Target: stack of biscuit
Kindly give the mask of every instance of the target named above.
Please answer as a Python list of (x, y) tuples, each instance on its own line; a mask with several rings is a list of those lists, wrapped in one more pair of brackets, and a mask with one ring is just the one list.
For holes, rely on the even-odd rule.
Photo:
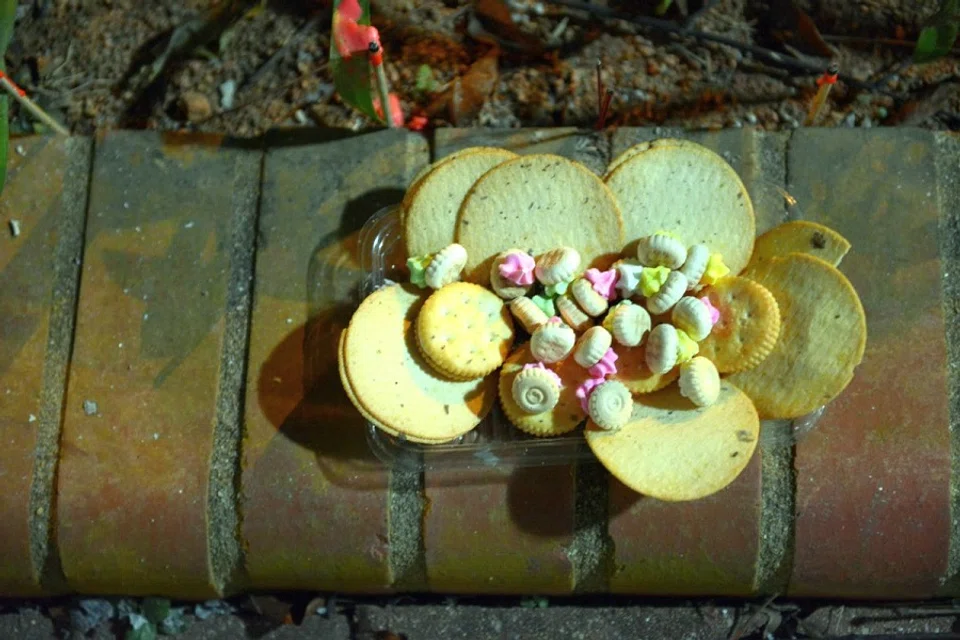
[(616, 158), (602, 178), (575, 161), (548, 154), (525, 155), (484, 147), (466, 149), (430, 165), (412, 181), (398, 213), (408, 256), (409, 282), (383, 287), (363, 300), (340, 339), (340, 378), (352, 402), (368, 421), (389, 434), (427, 445), (448, 442), (475, 428), (499, 404), (506, 419), (526, 434), (556, 438), (580, 428), (595, 455), (616, 477), (639, 492), (666, 500), (692, 500), (720, 491), (740, 474), (755, 452), (761, 419), (798, 418), (833, 400), (849, 383), (866, 347), (865, 316), (854, 288), (836, 267), (851, 245), (835, 231), (809, 222), (786, 223), (757, 238), (752, 200), (738, 175), (720, 156), (697, 144), (670, 139), (637, 145)]

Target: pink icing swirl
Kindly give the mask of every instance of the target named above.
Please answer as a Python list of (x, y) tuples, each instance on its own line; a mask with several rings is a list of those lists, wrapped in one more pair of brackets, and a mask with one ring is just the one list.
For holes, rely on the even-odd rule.
[(719, 310), (712, 304), (708, 296), (700, 297), (700, 300), (706, 307), (709, 313), (711, 322), (712, 325), (716, 325), (720, 318), (721, 314)]
[(591, 378), (586, 380), (577, 388), (576, 393), (577, 398), (580, 400), (580, 405), (584, 413), (589, 413), (589, 398), (594, 389), (605, 382), (605, 378), (599, 377), (601, 378)]
[(598, 363), (587, 369), (591, 376), (602, 379), (609, 375), (613, 375), (617, 372), (617, 368), (614, 363), (618, 360), (618, 356), (611, 347), (603, 356)]
[(559, 388), (563, 388), (562, 378), (553, 370), (547, 367), (541, 362), (537, 362), (535, 363), (529, 363), (523, 366), (523, 370), (528, 370), (526, 369), (533, 368), (540, 369), (546, 371), (555, 382)]
[(615, 269), (611, 269), (604, 272), (594, 268), (586, 270), (585, 277), (592, 285), (593, 290), (607, 300), (612, 300), (617, 297), (617, 292), (615, 288), (619, 279), (619, 272)]
[(499, 266), (499, 272), (502, 277), (507, 280), (518, 286), (527, 286), (533, 284), (534, 280), (534, 275), (535, 261), (533, 257), (521, 252), (512, 252), (507, 255)]

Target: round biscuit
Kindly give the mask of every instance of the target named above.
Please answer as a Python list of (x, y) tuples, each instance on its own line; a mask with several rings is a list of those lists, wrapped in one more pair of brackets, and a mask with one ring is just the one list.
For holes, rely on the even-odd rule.
[(750, 277), (768, 289), (778, 303), (781, 321), (779, 336), (771, 353), (756, 367), (730, 375), (728, 379), (751, 397), (763, 419), (789, 419), (801, 417), (828, 403), (840, 394), (852, 380), (855, 367), (862, 361), (867, 337), (866, 318), (860, 299), (848, 279), (832, 265), (816, 257), (804, 254), (789, 254), (780, 258), (771, 258), (750, 271)]
[(849, 241), (833, 229), (817, 223), (808, 221), (790, 221), (774, 227), (757, 238), (752, 256), (744, 274), (759, 264), (774, 257), (778, 257), (791, 253), (804, 253), (815, 256), (837, 267), (852, 245)]
[(515, 334), (513, 319), (508, 307), (501, 298), (488, 289), (467, 282), (456, 282), (441, 288), (430, 295), (417, 316), (416, 327), (417, 343), (422, 355), (438, 372), (451, 379), (468, 380), (484, 377), (499, 367), (510, 352)]
[(617, 199), (623, 216), (627, 241), (631, 243), (640, 238), (662, 231), (675, 234), (687, 247), (703, 242), (714, 253), (720, 253), (732, 273), (738, 274), (749, 262), (756, 235), (754, 210), (748, 191), (734, 169), (720, 156), (704, 146), (690, 142), (678, 143), (673, 142), (652, 146), (627, 158), (609, 174), (606, 182)]
[(404, 438), (412, 442), (423, 444), (440, 444), (450, 442), (450, 438), (436, 439), (428, 439), (405, 435), (387, 427), (375, 419), (357, 399), (350, 382), (346, 367), (346, 360), (343, 356), (347, 330), (343, 330), (340, 334), (338, 352), (338, 370), (342, 386), (348, 398), (361, 416), (368, 422), (391, 436)]
[(652, 393), (669, 385), (679, 377), (679, 367), (675, 367), (663, 374), (656, 374), (652, 372), (646, 362), (646, 342), (636, 347), (625, 347), (615, 344), (614, 349), (618, 356), (616, 363), (617, 372), (608, 379), (620, 381), (635, 395)]
[(472, 148), (462, 153), (441, 161), (410, 190), (404, 200), (403, 231), (408, 256), (419, 256), (434, 253), (453, 243), (455, 235), (458, 214), (462, 203), (467, 193), (477, 180), (490, 169), (507, 160), (518, 157), (515, 153), (506, 150), (493, 148)]
[(707, 407), (699, 408), (683, 397), (675, 386), (653, 394), (641, 396), (635, 400), (630, 420), (617, 431), (605, 431), (591, 421), (585, 429), (585, 437), (593, 453), (610, 473), (628, 487), (644, 495), (666, 501), (684, 501), (700, 499), (718, 492), (735, 480), (748, 464), (757, 447), (759, 432), (759, 417), (749, 397), (729, 382), (723, 381), (717, 402)]
[(416, 346), (415, 319), (425, 300), (425, 295), (410, 284), (398, 284), (379, 289), (363, 300), (351, 319), (346, 336), (343, 356), (347, 377), (357, 401), (378, 422), (388, 429), (412, 439), (439, 441), (451, 440), (474, 428), (488, 414), (496, 399), (496, 376), (462, 382), (448, 380), (438, 375), (424, 359)]
[(781, 318), (779, 308), (772, 293), (759, 283), (741, 276), (726, 276), (700, 292), (697, 297), (707, 297), (720, 314), (718, 322), (713, 326), (709, 335), (699, 343), (700, 355), (712, 361), (720, 373), (730, 373), (744, 370), (757, 366), (768, 356), (775, 346), (781, 328)]
[(529, 343), (525, 343), (511, 353), (500, 370), (499, 383), (499, 391), (500, 403), (507, 419), (519, 429), (531, 435), (542, 437), (557, 436), (572, 431), (587, 418), (576, 395), (577, 387), (589, 378), (589, 372), (580, 366), (570, 357), (558, 363), (543, 365), (559, 375), (563, 383), (558, 402), (550, 411), (537, 414), (528, 414), (522, 411), (512, 397), (513, 381), (526, 364), (537, 363), (530, 351)]
[(581, 255), (580, 272), (592, 267), (605, 269), (617, 259), (624, 243), (623, 222), (616, 200), (611, 192), (595, 174), (580, 163), (552, 154), (533, 154), (509, 160), (488, 171), (474, 185), (463, 201), (456, 228), (456, 241), (467, 249), (468, 257), (464, 279), (484, 285), (488, 284), (491, 261), (501, 252), (518, 246), (537, 255), (559, 247), (571, 247)]

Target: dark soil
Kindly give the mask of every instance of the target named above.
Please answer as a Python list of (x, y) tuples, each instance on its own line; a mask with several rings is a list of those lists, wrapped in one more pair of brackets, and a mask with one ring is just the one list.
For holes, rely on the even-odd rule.
[[(388, 76), (408, 116), (429, 111), (433, 126), (593, 126), (597, 119), (596, 62), (602, 60), (604, 85), (613, 91), (609, 124), (714, 128), (746, 126), (776, 129), (801, 125), (816, 90), (816, 73), (799, 75), (759, 62), (739, 50), (639, 28), (624, 21), (603, 20), (547, 2), (509, 0), (507, 24), (489, 19), (491, 2), (456, 0), (373, 0), (373, 14), (385, 45)], [(151, 65), (177, 28), (235, 0), (23, 0), (7, 60), (11, 75), (77, 134), (112, 128), (189, 129), (251, 138), (275, 127), (319, 126), (359, 130), (377, 125), (341, 103), (334, 91), (328, 60), (330, 21), (330, 0), (250, 0), (234, 15), (228, 14), (167, 64), (154, 83), (145, 82)], [(834, 51), (843, 73), (875, 87), (866, 91), (841, 82), (834, 88), (817, 124), (821, 126), (917, 125), (940, 129), (957, 128), (960, 110), (960, 60), (955, 55), (924, 65), (907, 65), (918, 33), (940, 3), (936, 0), (798, 0), (793, 4), (807, 14)], [(785, 1), (720, 0), (699, 14), (691, 27), (827, 66), (823, 43), (792, 16)], [(452, 83), (492, 50), (491, 41), (469, 25), (479, 9), (478, 24), (499, 39), (498, 77), (483, 76), (493, 88), (490, 97), (451, 110), (447, 99)], [(654, 0), (602, 0), (595, 4), (653, 17)], [(692, 14), (702, 8), (702, 0), (675, 2), (663, 19), (683, 24), (682, 4)], [(14, 131), (29, 131), (32, 125), (22, 114), (14, 120)]]

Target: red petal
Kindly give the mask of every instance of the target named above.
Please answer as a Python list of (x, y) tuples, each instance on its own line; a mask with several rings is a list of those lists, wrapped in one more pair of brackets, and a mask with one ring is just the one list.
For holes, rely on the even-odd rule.
[(338, 51), (342, 57), (348, 58), (354, 54), (368, 51), (370, 42), (375, 42), (380, 45), (379, 33), (375, 27), (361, 25), (345, 20), (338, 20), (334, 28), (334, 36)]
[(422, 115), (418, 115), (410, 118), (410, 119), (406, 127), (410, 130), (419, 132), (425, 130), (429, 123), (428, 117)]
[[(404, 116), (399, 98), (396, 94), (392, 93), (389, 96), (389, 100), (392, 120), (394, 125), (397, 127), (403, 127), (404, 123)], [(377, 115), (383, 118), (383, 113), (380, 101), (378, 97), (375, 97), (373, 102), (375, 111)]]
[(358, 0), (343, 0), (337, 9), (336, 14), (339, 16), (355, 23), (362, 17), (362, 9), (359, 4)]

